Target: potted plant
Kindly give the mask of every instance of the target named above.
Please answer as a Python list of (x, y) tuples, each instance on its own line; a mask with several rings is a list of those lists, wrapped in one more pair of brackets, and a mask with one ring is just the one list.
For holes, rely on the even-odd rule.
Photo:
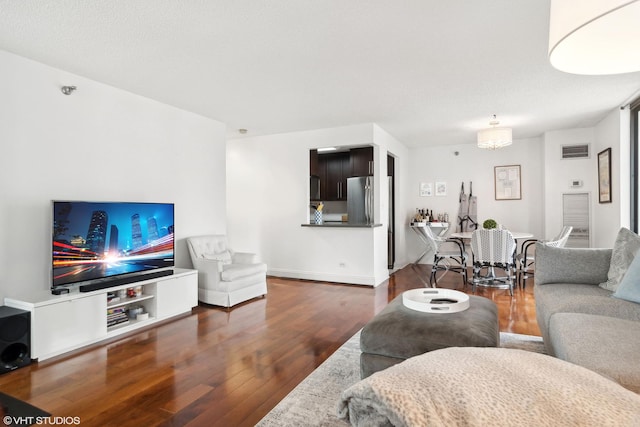
[(497, 223), (495, 220), (491, 219), (488, 219), (483, 222), (483, 228), (486, 229), (493, 229), (497, 228)]

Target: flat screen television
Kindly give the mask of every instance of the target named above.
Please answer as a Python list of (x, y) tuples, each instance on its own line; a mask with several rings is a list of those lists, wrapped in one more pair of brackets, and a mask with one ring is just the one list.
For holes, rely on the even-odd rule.
[(78, 284), (85, 285), (86, 290), (100, 289), (124, 283), (121, 279), (132, 277), (151, 271), (172, 273), (171, 269), (174, 265), (174, 205), (169, 203), (60, 201), (53, 201), (52, 256), (52, 290)]

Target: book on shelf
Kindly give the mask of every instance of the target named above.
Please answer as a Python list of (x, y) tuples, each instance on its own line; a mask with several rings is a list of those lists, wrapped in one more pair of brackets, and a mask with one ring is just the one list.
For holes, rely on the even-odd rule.
[(107, 309), (107, 327), (128, 323), (129, 322), (129, 318), (126, 311), (126, 307), (116, 307)]
[(117, 318), (119, 319), (108, 320), (107, 323), (107, 327), (109, 327), (129, 323), (129, 319), (127, 318)]
[(108, 292), (107, 295), (107, 301), (108, 303), (112, 303), (119, 302), (121, 299), (116, 292)]
[(126, 318), (128, 317), (126, 313), (116, 313), (112, 314), (108, 314), (107, 317), (108, 319), (113, 318)]

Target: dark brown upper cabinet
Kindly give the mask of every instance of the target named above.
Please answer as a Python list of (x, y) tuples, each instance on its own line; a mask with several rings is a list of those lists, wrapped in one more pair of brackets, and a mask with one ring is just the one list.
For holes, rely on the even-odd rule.
[(347, 178), (359, 176), (372, 176), (374, 173), (374, 150), (372, 146), (354, 148), (344, 151), (325, 153), (318, 153), (317, 149), (310, 150), (310, 156), (309, 154), (311, 199), (315, 201), (317, 193), (315, 191), (318, 181), (320, 186), (319, 194), (320, 200), (327, 201), (343, 201), (347, 200)]
[(319, 157), (318, 152), (315, 148), (314, 150), (310, 150), (310, 175), (315, 177), (319, 177), (320, 175), (319, 162)]
[(355, 148), (350, 150), (350, 161), (351, 167), (350, 176), (372, 176), (374, 173), (374, 158), (373, 147), (364, 147), (360, 148)]
[(350, 176), (350, 159), (349, 152), (341, 152), (339, 153), (324, 154), (319, 156), (319, 164), (321, 173), (324, 165), (325, 170), (324, 179), (322, 174), (320, 175), (321, 179), (321, 199), (329, 201), (338, 201), (347, 199), (346, 179)]

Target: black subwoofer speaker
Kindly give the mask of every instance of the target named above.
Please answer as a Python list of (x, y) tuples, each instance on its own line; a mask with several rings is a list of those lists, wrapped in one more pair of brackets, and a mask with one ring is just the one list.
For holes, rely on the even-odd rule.
[(30, 312), (5, 306), (0, 306), (0, 374), (8, 372), (31, 363), (30, 350)]

